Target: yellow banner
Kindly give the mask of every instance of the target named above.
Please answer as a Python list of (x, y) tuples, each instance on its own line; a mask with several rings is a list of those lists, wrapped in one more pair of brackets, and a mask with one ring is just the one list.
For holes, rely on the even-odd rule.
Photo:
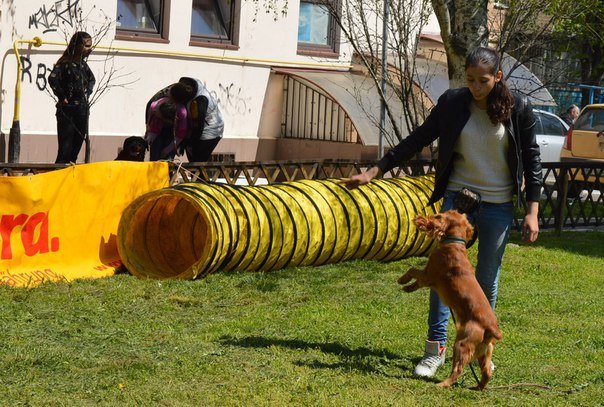
[(72, 166), (68, 168), (31, 176), (0, 177), (0, 284), (15, 286), (35, 285), (47, 280), (68, 281), (78, 278), (94, 278), (112, 275), (121, 262), (118, 252), (116, 234), (122, 211), (137, 197), (150, 191), (166, 187), (169, 183), (168, 164), (164, 162), (140, 162), (112, 161)]

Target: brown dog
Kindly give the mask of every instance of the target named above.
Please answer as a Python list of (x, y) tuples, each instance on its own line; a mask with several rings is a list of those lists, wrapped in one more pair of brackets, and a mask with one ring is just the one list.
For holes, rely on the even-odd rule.
[(423, 287), (431, 287), (437, 292), (441, 300), (452, 310), (456, 324), (456, 336), (454, 349), (452, 374), (438, 385), (448, 387), (455, 383), (466, 365), (474, 359), (478, 360), (481, 370), (481, 378), (478, 388), (483, 389), (492, 377), (491, 360), (493, 348), (496, 341), (501, 339), (502, 335), (497, 323), (495, 315), (475, 276), (475, 272), (468, 258), (465, 243), (473, 236), (473, 229), (466, 216), (454, 210), (445, 212), (428, 217), (418, 216), (413, 220), (418, 228), (439, 241), (439, 245), (432, 251), (424, 270), (412, 268), (399, 278), (398, 283), (404, 285), (415, 279), (414, 283), (404, 286), (404, 291), (411, 292)]

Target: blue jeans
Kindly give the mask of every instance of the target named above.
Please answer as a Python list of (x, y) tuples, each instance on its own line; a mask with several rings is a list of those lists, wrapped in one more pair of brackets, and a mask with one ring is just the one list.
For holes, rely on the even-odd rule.
[[(467, 216), (470, 222), (478, 228), (478, 258), (476, 268), (476, 277), (492, 307), (494, 309), (497, 297), (499, 276), (501, 268), (501, 263), (509, 236), (514, 214), (514, 206), (512, 202), (497, 204), (483, 202), (477, 211)], [(443, 304), (435, 291), (430, 289), (430, 306), (428, 320), (428, 340), (440, 342), (441, 346), (445, 346), (447, 338), (447, 327), (450, 314), (450, 309)], [(456, 192), (448, 191), (445, 194), (441, 212), (452, 209)]]

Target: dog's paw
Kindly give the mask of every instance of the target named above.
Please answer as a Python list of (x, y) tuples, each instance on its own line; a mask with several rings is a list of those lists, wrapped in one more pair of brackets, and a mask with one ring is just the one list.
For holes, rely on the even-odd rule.
[(411, 277), (407, 274), (405, 274), (398, 278), (397, 283), (401, 285), (404, 285), (408, 283), (411, 279)]
[(417, 282), (402, 287), (403, 290), (408, 293), (413, 292), (420, 288)]

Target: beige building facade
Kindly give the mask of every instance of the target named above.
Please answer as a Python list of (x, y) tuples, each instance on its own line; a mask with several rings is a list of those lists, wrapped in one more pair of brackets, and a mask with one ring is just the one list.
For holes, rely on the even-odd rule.
[[(342, 149), (341, 136), (345, 131), (345, 118), (338, 127), (325, 130), (325, 123), (317, 123), (318, 108), (326, 110), (315, 102), (305, 109), (299, 108), (293, 113), (298, 121), (324, 128), (305, 139), (294, 134), (284, 139), (284, 74), (277, 72), (279, 68), (332, 72), (349, 71), (351, 50), (342, 43), (333, 22), (314, 1), (289, 2), (286, 10), (265, 11), (268, 3), (236, 0), (105, 0), (101, 2), (85, 0), (2, 1), (0, 45), (3, 53), (0, 83), (2, 100), (0, 115), (2, 157), (6, 162), (10, 130), (15, 120), (15, 93), (18, 71), (15, 45), (21, 61), (20, 111), (19, 120), (21, 139), (19, 162), (54, 162), (57, 148), (55, 108), (47, 77), (72, 33), (81, 30), (89, 32), (97, 45), (88, 62), (97, 79), (97, 88), (105, 87), (105, 92), (90, 108), (91, 161), (111, 160), (115, 158), (124, 138), (145, 133), (145, 104), (155, 92), (185, 76), (199, 78), (218, 100), (225, 122), (224, 136), (214, 153), (239, 161), (316, 158), (362, 158), (364, 145), (358, 138), (350, 139)], [(39, 38), (42, 45), (31, 44)]]
[[(18, 126), (20, 137), (19, 163), (53, 163), (57, 152), (55, 100), (48, 84), (48, 76), (74, 31), (86, 31), (92, 35), (95, 48), (88, 61), (97, 81), (90, 111), (90, 161), (113, 160), (127, 136), (144, 136), (146, 103), (156, 92), (185, 76), (200, 79), (217, 100), (225, 122), (224, 136), (215, 150), (213, 159), (221, 161), (253, 161), (323, 159), (371, 160), (378, 157), (380, 98), (375, 84), (359, 66), (353, 66), (354, 50), (346, 41), (328, 9), (317, 0), (102, 0), (5, 0), (0, 3), (0, 47), (3, 51), (0, 75), (0, 161), (9, 162), (10, 131)], [(448, 86), (446, 61), (436, 18), (432, 15), (422, 29), (415, 84), (429, 107)], [(391, 111), (404, 138), (408, 133), (400, 102), (392, 104)], [(385, 135), (393, 135), (391, 122), (386, 121)], [(523, 75), (519, 86), (524, 89), (527, 83)], [(85, 161), (83, 147), (77, 162)]]

